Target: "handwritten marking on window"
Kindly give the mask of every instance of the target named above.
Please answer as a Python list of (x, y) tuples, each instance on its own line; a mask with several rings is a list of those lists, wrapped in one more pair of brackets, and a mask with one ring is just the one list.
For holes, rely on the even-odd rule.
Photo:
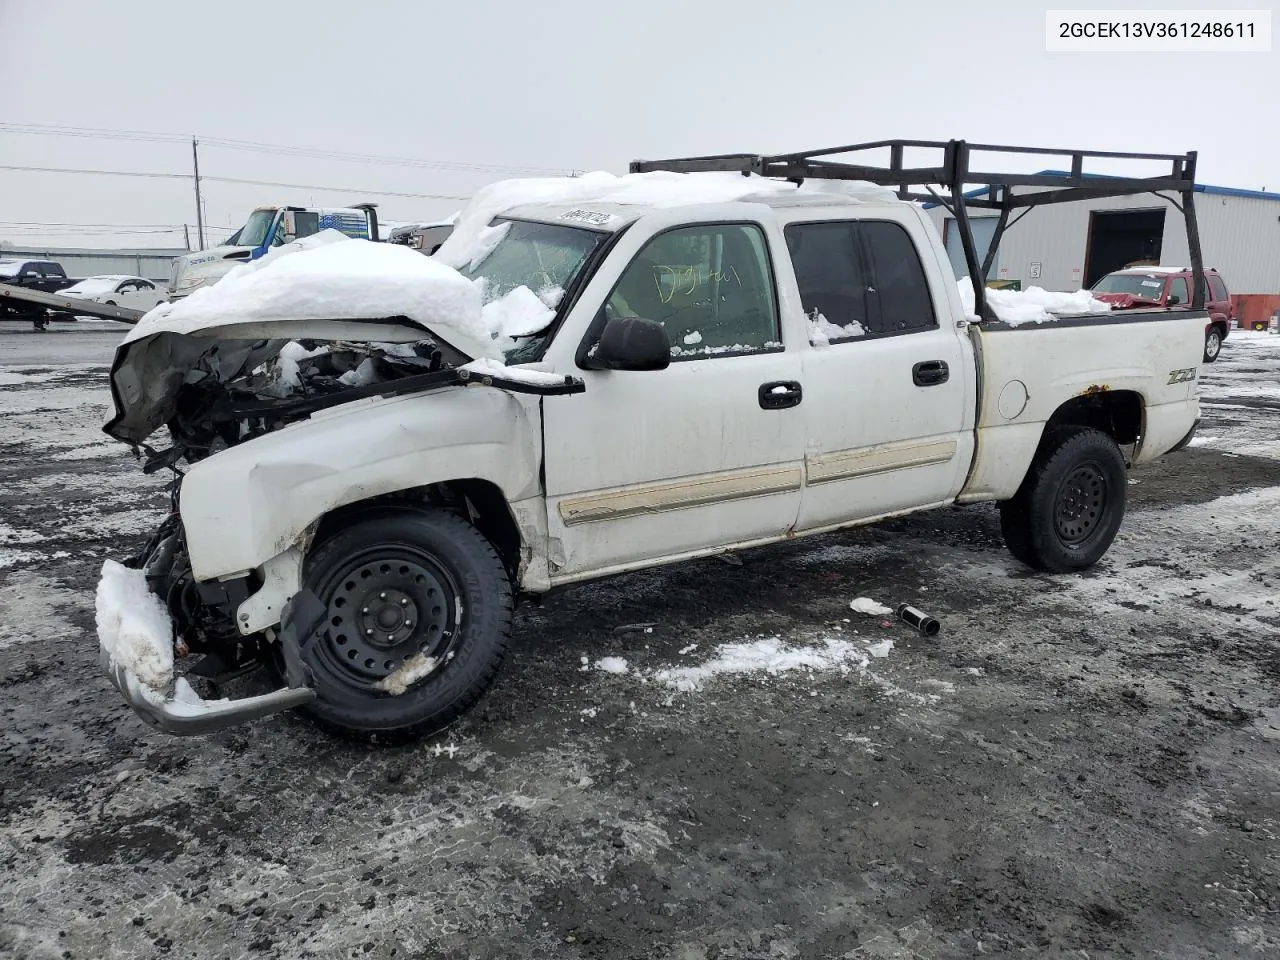
[(671, 265), (655, 264), (653, 268), (655, 281), (662, 304), (668, 304), (678, 292), (683, 296), (693, 295), (701, 286), (714, 283), (743, 285), (735, 266), (729, 265), (724, 269), (717, 272), (699, 265)]

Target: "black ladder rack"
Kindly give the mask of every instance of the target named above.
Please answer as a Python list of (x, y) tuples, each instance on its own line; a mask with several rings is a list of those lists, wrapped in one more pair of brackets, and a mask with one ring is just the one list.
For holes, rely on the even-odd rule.
[[(785, 154), (731, 154), (632, 162), (630, 172), (732, 172), (802, 182), (807, 179), (864, 181), (895, 188), (900, 199), (941, 204), (952, 214), (959, 230), (969, 276), (974, 288), (976, 313), (986, 319), (994, 319), (985, 302), (985, 279), (1005, 230), (1036, 206), (1096, 198), (1144, 194), (1180, 193), (1181, 201), (1165, 196), (1184, 215), (1194, 282), (1192, 309), (1202, 309), (1207, 298), (1198, 227), (1194, 207), (1196, 152), (1165, 154), (1059, 149), (971, 143), (964, 141), (884, 140)], [(973, 170), (970, 159), (975, 152), (986, 154), (1029, 155), (1070, 158), (1069, 173), (1016, 173)], [(1169, 164), (1169, 174), (1151, 177), (1126, 177), (1085, 173), (1086, 160), (1164, 161)], [(980, 264), (967, 211), (969, 207), (999, 210), (997, 225), (984, 261)], [(937, 165), (907, 167), (903, 162), (906, 149), (935, 151), (940, 156)], [(889, 165), (833, 158), (875, 150), (889, 152)], [(965, 196), (966, 184), (984, 191), (981, 196)], [(1032, 188), (1029, 192), (1014, 192), (1015, 187)]]

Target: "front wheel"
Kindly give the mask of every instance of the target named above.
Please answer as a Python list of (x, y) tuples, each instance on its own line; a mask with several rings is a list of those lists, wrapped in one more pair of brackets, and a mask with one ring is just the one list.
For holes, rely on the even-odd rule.
[(1215, 362), (1220, 353), (1222, 342), (1222, 334), (1218, 328), (1215, 326), (1210, 328), (1206, 336), (1203, 357), (1204, 363), (1210, 363)]
[(443, 510), (399, 510), (356, 517), (312, 551), (304, 570), (304, 582), (326, 607), (326, 620), (300, 651), (311, 671), (317, 698), (302, 709), (324, 726), (340, 734), (400, 741), (439, 730), (470, 708), (490, 686), (505, 655), (511, 624), (514, 597), (507, 571), (491, 543), (463, 518)]
[(1062, 573), (1087, 569), (1104, 555), (1120, 528), (1123, 519), (1127, 488), (1124, 458), (1114, 440), (1102, 431), (1082, 426), (1055, 431), (1043, 444), (1015, 497), (1001, 504), (1001, 529), (1011, 554), (1027, 565), (1047, 572)]

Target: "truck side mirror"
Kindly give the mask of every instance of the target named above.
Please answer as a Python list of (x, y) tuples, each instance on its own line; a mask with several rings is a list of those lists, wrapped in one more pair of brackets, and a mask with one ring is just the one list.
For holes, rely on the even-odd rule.
[(594, 355), (590, 357), (591, 367), (599, 369), (644, 371), (665, 369), (671, 362), (671, 345), (664, 326), (660, 322), (638, 317), (615, 317), (607, 322), (602, 332)]

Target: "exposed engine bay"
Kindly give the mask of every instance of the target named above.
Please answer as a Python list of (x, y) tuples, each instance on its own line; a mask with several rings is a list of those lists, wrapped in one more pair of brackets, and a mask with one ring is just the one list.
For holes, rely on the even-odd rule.
[[(364, 397), (448, 385), (453, 367), (468, 358), (427, 337), (407, 343), (317, 339), (213, 340), (177, 334), (161, 334), (149, 343), (144, 365), (124, 366), (118, 357), (111, 383), (117, 399), (117, 416), (105, 426), (107, 432), (146, 453), (145, 472), (177, 467), (182, 460), (190, 465), (229, 447), (264, 435), (324, 408)], [(155, 431), (167, 429), (171, 445), (157, 450)]]

